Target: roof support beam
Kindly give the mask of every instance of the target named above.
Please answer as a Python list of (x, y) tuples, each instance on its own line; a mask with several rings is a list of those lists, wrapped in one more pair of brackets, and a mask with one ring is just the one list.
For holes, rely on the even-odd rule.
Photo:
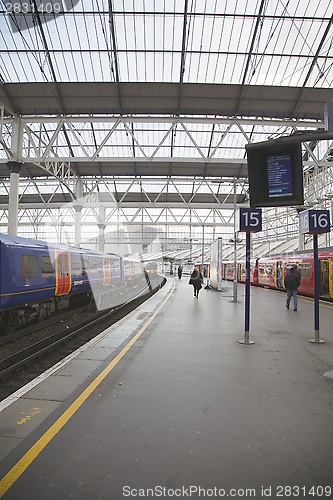
[(333, 15), (332, 15), (329, 21), (323, 36), (320, 42), (315, 55), (313, 59), (310, 67), (306, 77), (303, 83), (303, 85), (298, 95), (298, 97), (295, 103), (292, 111), (290, 115), (291, 118), (295, 116), (296, 111), (299, 104), (305, 88), (307, 84), (313, 70), (313, 69), (317, 63), (318, 57), (332, 25), (333, 21)]
[(183, 80), (185, 69), (186, 47), (186, 43), (187, 35), (186, 37), (187, 20), (188, 0), (185, 0), (184, 5), (183, 29), (182, 42), (181, 62), (180, 71), (179, 85), (178, 90), (178, 97), (177, 112), (176, 114), (178, 115), (180, 111), (180, 104), (182, 92), (182, 88)]
[(63, 104), (59, 91), (57, 80), (50, 54), (46, 39), (39, 14), (39, 10), (36, 3), (36, 0), (32, 0), (34, 7), (34, 15), (36, 16), (37, 22), (39, 28), (46, 54), (46, 58), (47, 58), (50, 70), (52, 75), (53, 81), (55, 84), (55, 93), (54, 91), (54, 87), (52, 87), (52, 89), (63, 113), (64, 114), (66, 113)]
[(119, 70), (118, 65), (117, 46), (115, 29), (114, 20), (114, 13), (112, 4), (112, 0), (108, 0), (109, 14), (109, 24), (110, 26), (112, 43), (113, 59), (114, 69), (112, 66), (113, 75), (114, 73), (115, 82), (117, 97), (120, 113), (123, 114), (122, 103), (121, 98), (120, 85)]
[(264, 6), (266, 0), (261, 0), (261, 3), (259, 11), (257, 18), (256, 24), (251, 44), (243, 77), (240, 90), (234, 115), (237, 116), (237, 114), (239, 110), (240, 105), (247, 75), (251, 59), (253, 52), (253, 50), (257, 35), (261, 20)]

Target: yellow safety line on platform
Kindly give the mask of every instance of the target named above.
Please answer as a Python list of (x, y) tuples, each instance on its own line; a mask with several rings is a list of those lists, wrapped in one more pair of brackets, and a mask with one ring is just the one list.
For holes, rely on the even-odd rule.
[(46, 446), (64, 426), (97, 387), (112, 370), (128, 351), (149, 325), (160, 311), (171, 295), (175, 286), (175, 281), (171, 290), (166, 298), (145, 324), (133, 338), (114, 359), (96, 378), (83, 392), (74, 402), (30, 449), (4, 477), (0, 482), (0, 499), (33, 461)]

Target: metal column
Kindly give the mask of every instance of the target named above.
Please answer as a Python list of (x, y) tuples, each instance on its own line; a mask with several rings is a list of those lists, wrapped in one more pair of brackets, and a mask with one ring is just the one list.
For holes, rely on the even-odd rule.
[(105, 207), (101, 206), (99, 208), (99, 213), (100, 223), (97, 224), (99, 229), (98, 249), (99, 251), (104, 252), (105, 242), (105, 230), (106, 226), (105, 221)]
[(83, 189), (83, 182), (81, 178), (80, 177), (77, 181), (76, 186), (76, 199), (77, 203), (74, 205), (75, 213), (76, 211), (75, 220), (75, 246), (80, 247), (81, 243), (81, 214), (83, 206), (82, 207)]
[(234, 272), (233, 293), (233, 301), (237, 302), (237, 242), (236, 223), (236, 213), (237, 205), (236, 178), (234, 178)]
[(80, 247), (81, 243), (81, 217), (82, 205), (76, 204), (78, 205), (74, 205), (75, 213), (76, 211), (75, 220), (75, 245), (76, 247)]
[(7, 163), (7, 165), (10, 171), (10, 189), (9, 196), (8, 219), (8, 234), (16, 236), (17, 235), (18, 217), (18, 207), (19, 185), (19, 173), (24, 164), (21, 162), (12, 161)]

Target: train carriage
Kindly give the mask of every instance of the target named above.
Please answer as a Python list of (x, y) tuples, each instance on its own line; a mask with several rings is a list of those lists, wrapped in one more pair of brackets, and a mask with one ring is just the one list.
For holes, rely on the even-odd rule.
[(7, 235), (0, 234), (0, 323), (1, 333), (7, 333), (33, 320), (40, 320), (56, 311), (80, 304), (91, 303), (99, 310), (115, 307), (131, 300), (149, 288), (140, 260), (124, 259), (115, 254), (107, 254), (69, 246)]
[[(314, 294), (314, 260), (312, 251), (307, 251), (289, 255), (285, 255), (260, 259), (258, 270), (258, 285), (284, 290), (284, 279), (289, 269), (296, 264), (301, 279), (301, 283), (298, 290), (300, 294), (311, 296)], [(333, 250), (326, 249), (319, 251), (318, 255), (319, 263), (319, 290), (321, 298), (333, 300)]]
[[(222, 264), (222, 279), (228, 280), (230, 281), (234, 281), (234, 266), (233, 262), (227, 261)], [(245, 284), (246, 278), (246, 265), (245, 261), (241, 261), (236, 263), (237, 275), (237, 281)], [(258, 259), (252, 259), (250, 262), (250, 283), (256, 285), (258, 278)]]
[[(296, 264), (301, 279), (301, 283), (298, 290), (301, 295), (314, 296), (314, 267), (313, 250), (297, 252), (291, 254), (286, 254), (251, 260), (250, 269), (250, 284), (281, 290), (285, 290), (284, 279), (289, 269)], [(319, 260), (319, 282), (320, 298), (328, 300), (333, 300), (333, 249), (329, 248), (319, 250), (318, 256)], [(229, 261), (223, 263), (223, 271), (222, 276), (224, 280), (234, 281), (234, 266), (233, 262)], [(237, 281), (244, 283), (246, 278), (245, 267), (245, 262), (242, 261), (237, 263)]]
[(199, 263), (195, 263), (195, 267), (197, 267), (202, 274), (203, 278), (209, 278), (210, 276), (210, 263), (208, 262), (201, 263), (203, 262)]

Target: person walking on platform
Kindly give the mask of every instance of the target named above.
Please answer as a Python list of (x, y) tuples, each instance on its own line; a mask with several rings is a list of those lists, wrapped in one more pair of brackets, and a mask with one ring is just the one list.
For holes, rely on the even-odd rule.
[(182, 275), (183, 269), (181, 265), (179, 265), (178, 270), (178, 278), (181, 279)]
[(189, 282), (189, 284), (193, 285), (194, 293), (194, 297), (198, 298), (200, 289), (202, 288), (203, 278), (202, 274), (197, 267), (195, 267), (191, 275)]
[(297, 266), (293, 265), (287, 274), (284, 280), (284, 284), (287, 291), (287, 295), (286, 308), (289, 309), (291, 298), (292, 296), (293, 298), (293, 303), (294, 307), (293, 311), (297, 311), (297, 304), (298, 306), (297, 295), (298, 288), (300, 285), (300, 278), (299, 274), (297, 270)]

